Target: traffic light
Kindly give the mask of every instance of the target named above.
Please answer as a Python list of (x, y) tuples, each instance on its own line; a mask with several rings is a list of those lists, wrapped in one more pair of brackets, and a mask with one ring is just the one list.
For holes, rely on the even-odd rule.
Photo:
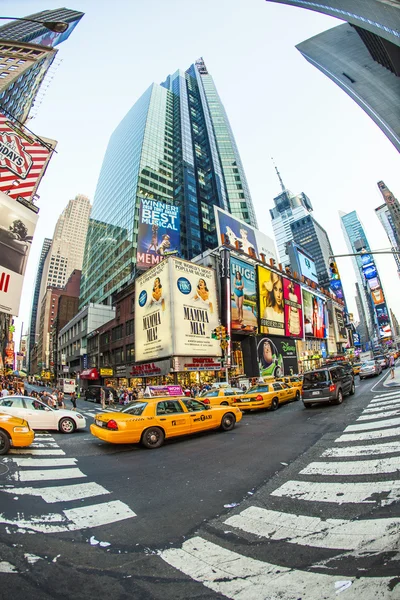
[(337, 266), (335, 261), (331, 261), (330, 264), (330, 273), (331, 279), (340, 279), (340, 278)]

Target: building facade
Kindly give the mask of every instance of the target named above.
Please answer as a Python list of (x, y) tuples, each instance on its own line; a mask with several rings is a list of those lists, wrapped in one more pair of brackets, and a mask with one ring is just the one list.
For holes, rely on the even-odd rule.
[(28, 372), (30, 372), (30, 358), (32, 350), (37, 341), (36, 330), (38, 313), (39, 299), (44, 266), (52, 241), (50, 238), (45, 238), (43, 242), (42, 248), (36, 273), (35, 285), (34, 290), (31, 312), (29, 331), (29, 335), (27, 353), (28, 351), (27, 364)]
[(136, 269), (140, 206), (143, 201), (150, 200), (176, 206), (180, 212), (180, 254), (189, 260), (207, 249), (218, 247), (215, 225), (214, 204), (256, 227), (256, 218), (243, 167), (228, 119), (212, 78), (203, 62), (200, 58), (185, 72), (179, 71), (169, 76), (161, 85), (152, 84), (130, 110), (111, 136), (98, 181), (88, 233), (83, 270), (81, 307), (90, 302), (111, 302), (112, 294), (130, 280)]
[(385, 231), (390, 242), (392, 253), (393, 251), (393, 257), (396, 263), (397, 271), (400, 278), (400, 246), (398, 241), (399, 239), (396, 231), (394, 225), (392, 217), (387, 204), (383, 204), (375, 209), (375, 212)]
[(399, 202), (382, 180), (378, 182), (378, 187), (382, 195), (390, 215), (390, 222), (392, 231), (394, 236), (396, 240), (396, 245), (399, 249), (400, 245), (400, 204)]
[[(46, 46), (55, 46), (68, 38), (77, 24), (84, 15), (82, 12), (64, 8), (46, 10), (26, 16), (30, 21), (16, 20), (1, 26), (0, 29), (0, 39), (3, 39), (16, 41), (29, 42)], [(45, 22), (55, 22), (58, 21), (69, 24), (69, 28), (65, 32), (60, 34), (49, 30), (42, 24)]]

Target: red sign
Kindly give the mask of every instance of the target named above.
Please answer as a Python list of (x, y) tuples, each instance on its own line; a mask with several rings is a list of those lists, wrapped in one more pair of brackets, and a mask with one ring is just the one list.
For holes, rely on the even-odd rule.
[(161, 368), (154, 363), (147, 363), (145, 364), (132, 366), (130, 373), (131, 376), (138, 377), (144, 377), (153, 375), (157, 375), (161, 374)]

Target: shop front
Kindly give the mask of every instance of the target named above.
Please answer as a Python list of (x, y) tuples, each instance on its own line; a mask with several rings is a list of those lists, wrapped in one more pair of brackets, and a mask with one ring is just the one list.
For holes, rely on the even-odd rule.
[(171, 363), (171, 369), (172, 373), (175, 378), (175, 382), (184, 388), (196, 385), (211, 384), (224, 378), (225, 374), (222, 370), (222, 366), (221, 359), (212, 357), (173, 357)]
[(311, 339), (307, 339), (304, 341), (300, 340), (296, 341), (297, 350), (299, 366), (299, 373), (301, 373), (321, 367), (323, 363), (326, 359), (328, 354), (327, 349), (327, 344), (325, 340)]
[(115, 377), (114, 376), (114, 369), (110, 367), (103, 367), (99, 369), (100, 376), (102, 381), (102, 385), (109, 386), (115, 388), (117, 387), (117, 381)]

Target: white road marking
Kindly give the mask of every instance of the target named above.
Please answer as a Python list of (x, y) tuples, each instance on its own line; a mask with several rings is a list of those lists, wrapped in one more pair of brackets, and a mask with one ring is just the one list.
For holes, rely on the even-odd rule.
[(253, 506), (232, 517), (228, 518), (224, 523), (245, 532), (273, 540), (283, 540), (289, 543), (322, 548), (349, 550), (368, 552), (400, 551), (400, 518), (394, 519), (379, 519), (357, 520), (353, 521), (336, 519), (328, 519), (324, 520), (319, 518), (273, 511)]
[(66, 502), (83, 499), (100, 495), (111, 494), (108, 490), (96, 483), (91, 482), (89, 483), (85, 483), (70, 485), (39, 488), (27, 487), (20, 488), (12, 487), (10, 488), (6, 487), (0, 488), (0, 491), (7, 492), (16, 496), (29, 495), (41, 497), (46, 503)]
[(371, 431), (363, 433), (351, 434), (343, 434), (334, 441), (337, 442), (346, 442), (346, 443), (354, 441), (363, 441), (376, 439), (380, 439), (388, 437), (398, 437), (400, 434), (400, 428), (389, 428), (378, 431)]
[(396, 396), (399, 396), (400, 398), (400, 391), (396, 390), (398, 391), (388, 392), (380, 394), (374, 396), (374, 399), (385, 398)]
[(400, 456), (398, 457), (383, 458), (368, 460), (337, 462), (313, 462), (299, 472), (302, 475), (315, 475), (338, 476), (351, 476), (376, 474), (395, 473), (400, 471)]
[[(247, 557), (207, 541), (198, 536), (187, 541), (178, 549), (168, 549), (160, 552), (160, 557), (170, 565), (207, 587), (233, 600), (270, 600), (274, 599), (287, 600), (302, 598), (309, 600), (318, 600), (336, 597), (335, 588), (343, 581), (343, 577), (334, 576), (284, 567)], [(364, 578), (346, 577), (351, 583), (345, 594), (346, 600), (359, 600), (364, 597), (376, 600), (383, 600), (388, 597), (388, 590), (392, 577), (384, 578), (368, 577)]]
[(135, 517), (137, 515), (124, 503), (118, 500), (101, 504), (85, 506), (66, 510), (63, 511), (67, 518), (74, 523), (74, 529), (80, 529), (100, 526)]
[(374, 423), (362, 424), (358, 424), (350, 425), (345, 428), (344, 432), (357, 431), (367, 430), (374, 429), (379, 429), (385, 427), (392, 427), (400, 425), (400, 418), (396, 418), (394, 419), (390, 419), (379, 422)]
[[(400, 497), (400, 481), (398, 480), (355, 483), (341, 483), (309, 482), (292, 480), (287, 482), (272, 492), (271, 495), (281, 497), (289, 497), (308, 501), (329, 502), (340, 504), (347, 503), (373, 503), (381, 506), (385, 506), (397, 501)], [(382, 499), (378, 499), (380, 494), (382, 494)]]
[(55, 439), (50, 434), (46, 434), (44, 435), (35, 433), (35, 440), (37, 440), (40, 442), (55, 442)]
[(12, 477), (14, 480), (23, 482), (34, 481), (47, 481), (67, 479), (71, 479), (87, 477), (79, 468), (68, 468), (64, 469), (52, 469), (29, 471), (20, 471), (14, 474)]
[(398, 410), (392, 410), (380, 412), (364, 414), (360, 416), (356, 421), (365, 420), (363, 421), (377, 419), (383, 418), (382, 419), (399, 415), (400, 411), (400, 407)]
[(65, 455), (64, 451), (60, 449), (33, 449), (29, 448), (21, 449), (11, 448), (8, 454), (14, 454), (21, 455), (28, 454), (36, 456), (44, 456), (59, 455), (57, 456)]
[(74, 465), (78, 462), (76, 458), (62, 458), (58, 459), (54, 458), (41, 458), (37, 459), (29, 458), (11, 458), (12, 462), (17, 464), (17, 466), (22, 467), (47, 467), (70, 466)]
[(34, 442), (28, 447), (33, 448), (59, 448), (58, 444), (54, 442), (42, 443), (44, 442)]
[(387, 409), (392, 410), (396, 410), (400, 409), (400, 400), (397, 402), (396, 400), (396, 404), (391, 402), (392, 403), (385, 403), (384, 405), (380, 405), (378, 406), (374, 405), (365, 409), (364, 409), (363, 413), (371, 413), (375, 412), (375, 413), (386, 410)]
[(321, 456), (324, 457), (344, 457), (361, 456), (376, 455), (400, 452), (400, 442), (390, 442), (392, 443), (387, 443), (363, 446), (354, 446), (334, 448), (330, 448), (324, 451)]
[(1, 561), (0, 559), (0, 573), (18, 573), (18, 572), (15, 566), (10, 563), (6, 561)]
[(376, 408), (380, 406), (382, 407), (387, 406), (395, 406), (400, 404), (400, 398), (395, 398), (397, 399), (391, 399), (375, 401), (370, 401), (372, 402), (368, 405), (375, 408)]

